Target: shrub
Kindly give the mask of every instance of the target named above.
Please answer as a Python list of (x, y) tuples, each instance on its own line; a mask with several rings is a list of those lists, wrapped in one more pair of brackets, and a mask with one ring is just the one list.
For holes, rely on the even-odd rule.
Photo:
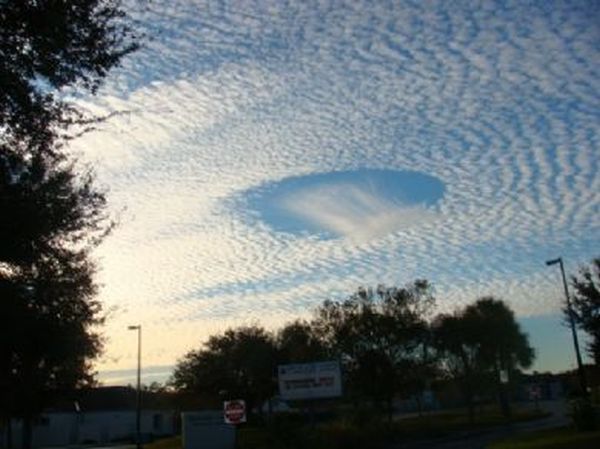
[(571, 401), (570, 407), (571, 409), (571, 417), (575, 426), (578, 431), (591, 431), (597, 429), (597, 422), (596, 411), (588, 398), (578, 398)]

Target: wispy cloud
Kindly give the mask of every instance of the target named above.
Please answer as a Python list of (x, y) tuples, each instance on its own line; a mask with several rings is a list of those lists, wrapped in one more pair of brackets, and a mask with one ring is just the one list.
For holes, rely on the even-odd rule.
[[(133, 379), (136, 377), (136, 369), (121, 369), (119, 370), (105, 370), (99, 374), (98, 379), (103, 385), (134, 385)], [(153, 381), (164, 383), (171, 375), (174, 366), (146, 366), (144, 369), (143, 376), (141, 379), (141, 384), (149, 386)]]
[(338, 184), (312, 188), (293, 193), (282, 200), (282, 207), (296, 215), (299, 220), (307, 220), (332, 233), (359, 242), (367, 242), (373, 239), (381, 237), (398, 230), (403, 230), (435, 220), (435, 213), (422, 206), (409, 206), (385, 199), (385, 192), (374, 192), (351, 185)]

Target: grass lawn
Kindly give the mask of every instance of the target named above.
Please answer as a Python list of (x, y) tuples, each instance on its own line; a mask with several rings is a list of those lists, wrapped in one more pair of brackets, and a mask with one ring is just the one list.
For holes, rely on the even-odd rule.
[(496, 442), (488, 446), (488, 449), (595, 449), (600, 447), (600, 431), (590, 432), (579, 432), (570, 428), (556, 428), (532, 433)]
[[(443, 436), (453, 432), (470, 430), (474, 430), (506, 424), (507, 421), (498, 409), (492, 409), (476, 415), (475, 419), (473, 423), (469, 423), (468, 416), (462, 412), (451, 412), (399, 420), (395, 425), (396, 430), (403, 436)], [(510, 421), (512, 423), (523, 422), (537, 419), (548, 416), (548, 413), (529, 409), (524, 410), (513, 410), (513, 415)]]
[(153, 443), (144, 444), (144, 449), (182, 449), (182, 444), (181, 437), (179, 436), (173, 437), (165, 438), (152, 442)]

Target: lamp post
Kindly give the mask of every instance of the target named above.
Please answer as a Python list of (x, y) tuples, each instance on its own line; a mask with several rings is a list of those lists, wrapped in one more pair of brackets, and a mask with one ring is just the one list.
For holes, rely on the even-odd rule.
[(142, 449), (141, 440), (141, 325), (131, 325), (133, 326), (128, 326), (128, 330), (138, 330), (138, 335), (137, 376), (137, 394), (136, 417), (136, 445), (137, 449)]
[(587, 396), (587, 385), (585, 373), (582, 361), (576, 329), (575, 325), (574, 314), (572, 307), (568, 290), (567, 280), (566, 279), (562, 257), (546, 261), (546, 265), (550, 266), (558, 264), (560, 268), (566, 300), (568, 314), (576, 355), (578, 367), (578, 372), (580, 383), (584, 396)]

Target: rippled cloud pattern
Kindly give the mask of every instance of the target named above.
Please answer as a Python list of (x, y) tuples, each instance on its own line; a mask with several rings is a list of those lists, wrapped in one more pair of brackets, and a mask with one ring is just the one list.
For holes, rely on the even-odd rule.
[[(600, 119), (600, 2), (590, 2), (304, 1), (175, 2), (132, 2), (135, 20), (148, 37), (143, 49), (128, 58), (96, 97), (78, 100), (95, 114), (126, 110), (72, 145), (97, 167), (99, 181), (110, 188), (109, 199), (122, 224), (98, 251), (103, 301), (109, 311), (107, 356), (100, 366), (112, 368), (133, 364), (135, 348), (124, 328), (136, 320), (144, 324), (147, 363), (168, 364), (215, 331), (231, 324), (259, 322), (270, 327), (309, 312), (325, 298), (342, 298), (360, 285), (401, 284), (422, 276), (435, 284), (441, 310), (449, 311), (484, 294), (499, 294), (523, 316), (557, 312), (561, 296), (556, 273), (543, 265), (545, 259), (563, 255), (570, 270), (597, 255), (600, 245), (599, 123)], [(393, 184), (369, 190), (360, 183), (343, 184), (334, 173), (366, 171), (416, 172), (440, 181), (443, 191), (434, 205), (396, 202)], [(260, 214), (249, 193), (294, 180), (316, 176), (328, 178), (326, 189), (290, 192), (278, 206), (336, 237), (326, 239), (320, 231), (282, 232)]]

